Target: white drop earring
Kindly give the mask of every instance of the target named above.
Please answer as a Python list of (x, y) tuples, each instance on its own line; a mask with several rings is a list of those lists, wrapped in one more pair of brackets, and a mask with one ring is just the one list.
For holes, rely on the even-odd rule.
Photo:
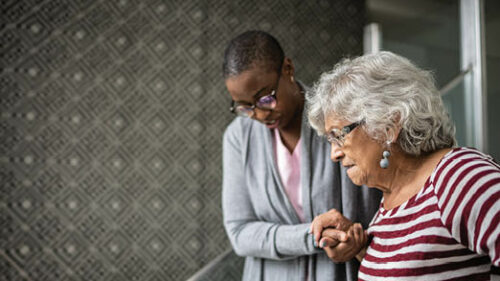
[(383, 158), (381, 159), (379, 164), (381, 168), (386, 169), (388, 168), (389, 164), (389, 158), (391, 154), (389, 150), (390, 146), (390, 142), (387, 142), (387, 149), (383, 151), (382, 156)]

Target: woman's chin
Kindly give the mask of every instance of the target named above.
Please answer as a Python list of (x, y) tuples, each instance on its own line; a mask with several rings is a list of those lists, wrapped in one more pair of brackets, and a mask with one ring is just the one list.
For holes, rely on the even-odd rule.
[(356, 166), (351, 166), (353, 167), (348, 168), (346, 172), (347, 174), (347, 175), (355, 185), (363, 185), (362, 181), (359, 179), (361, 179), (359, 175), (359, 171)]
[(275, 129), (279, 127), (280, 123), (280, 120), (274, 120), (274, 122), (270, 123), (263, 123), (265, 124), (267, 128), (271, 129)]
[(353, 179), (354, 178), (350, 178), (352, 182), (356, 185), (360, 186), (363, 185), (362, 183), (355, 178)]

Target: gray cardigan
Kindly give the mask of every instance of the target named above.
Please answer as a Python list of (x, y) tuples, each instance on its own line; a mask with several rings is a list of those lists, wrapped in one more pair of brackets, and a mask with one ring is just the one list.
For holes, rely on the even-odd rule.
[(272, 134), (264, 125), (251, 119), (238, 117), (229, 125), (225, 132), (223, 142), (223, 186), (222, 203), (225, 229), (235, 252), (239, 255), (246, 257), (243, 280), (356, 280), (359, 263), (355, 260), (345, 263), (334, 264), (326, 255), (323, 250), (314, 247), (312, 235), (308, 234), (309, 225), (314, 217), (334, 208), (340, 211), (352, 221), (359, 222), (366, 228), (379, 205), (381, 194), (376, 190), (354, 185), (347, 177), (340, 165), (330, 160), (330, 145), (310, 128), (303, 115), (301, 134), (301, 180), (304, 215), (307, 223), (301, 223), (283, 188), (273, 155)]

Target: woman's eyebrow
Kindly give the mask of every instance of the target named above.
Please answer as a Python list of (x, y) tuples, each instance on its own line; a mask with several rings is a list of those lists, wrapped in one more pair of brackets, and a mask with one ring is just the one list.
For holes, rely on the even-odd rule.
[[(266, 86), (264, 87), (259, 90), (254, 94), (253, 94), (252, 98), (253, 97), (255, 101), (259, 95), (265, 90), (269, 87)], [(246, 103), (251, 104), (251, 103), (244, 101), (236, 101), (235, 99), (235, 102), (242, 103)]]
[(264, 87), (257, 91), (253, 96), (255, 98), (257, 98), (262, 92), (263, 91), (267, 88), (267, 87), (268, 86)]

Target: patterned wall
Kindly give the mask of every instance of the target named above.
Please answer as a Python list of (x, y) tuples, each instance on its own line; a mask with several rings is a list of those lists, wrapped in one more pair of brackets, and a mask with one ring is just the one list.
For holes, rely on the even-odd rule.
[[(361, 32), (364, 19), (364, 1), (326, 1), (275, 0), (271, 1), (133, 0), (1, 0), (0, 147), (0, 280), (184, 280), (230, 246), (222, 228), (220, 203), (221, 169), (221, 137), (232, 116), (228, 113), (229, 97), (225, 91), (221, 75), (221, 59), (224, 46), (230, 38), (247, 29), (264, 29), (276, 35), (296, 64), (298, 77), (310, 84), (321, 71), (331, 67), (342, 55), (361, 53)], [(239, 275), (236, 265), (232, 272), (219, 273), (223, 280)]]

